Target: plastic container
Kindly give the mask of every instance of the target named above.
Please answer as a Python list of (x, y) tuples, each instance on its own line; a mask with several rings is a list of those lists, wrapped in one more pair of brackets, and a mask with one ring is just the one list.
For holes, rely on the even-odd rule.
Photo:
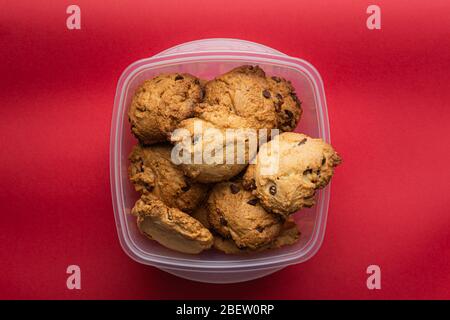
[(210, 79), (234, 67), (244, 64), (260, 65), (268, 75), (278, 75), (290, 80), (294, 86), (302, 103), (303, 115), (296, 131), (330, 142), (330, 136), (326, 102), (322, 80), (316, 69), (306, 61), (291, 57), (268, 47), (247, 41), (231, 39), (208, 39), (185, 43), (166, 50), (152, 57), (135, 62), (124, 71), (118, 82), (113, 111), (110, 146), (110, 166), (112, 198), (117, 229), (122, 248), (132, 259), (147, 265), (151, 265), (180, 277), (202, 282), (217, 283), (229, 283), (245, 281), (262, 277), (290, 265), (303, 262), (311, 258), (319, 249), (324, 237), (330, 193), (330, 186), (318, 192), (316, 205), (312, 208), (302, 210), (294, 215), (302, 233), (299, 241), (294, 245), (261, 253), (241, 256), (227, 255), (211, 250), (195, 255), (177, 253), (143, 237), (137, 229), (135, 219), (129, 213), (138, 197), (127, 177), (128, 155), (136, 141), (131, 133), (127, 117), (127, 110), (136, 87), (144, 80), (162, 72), (186, 72), (205, 79)]

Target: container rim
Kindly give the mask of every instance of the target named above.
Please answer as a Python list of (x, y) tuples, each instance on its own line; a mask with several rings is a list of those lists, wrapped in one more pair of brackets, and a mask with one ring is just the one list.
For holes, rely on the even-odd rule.
[[(230, 45), (240, 45), (244, 44), (249, 48), (255, 49), (257, 51), (238, 49), (240, 50), (228, 49), (228, 51), (238, 52), (255, 53), (254, 52), (275, 54), (283, 56), (287, 56), (287, 55), (277, 50), (265, 45), (251, 41), (247, 40), (232, 38), (210, 38), (204, 39), (190, 41), (179, 44), (164, 50), (154, 55), (153, 58), (155, 57), (177, 55), (181, 53), (195, 53), (220, 52), (221, 50), (214, 46), (219, 42), (222, 43), (221, 48), (225, 44)], [(201, 50), (197, 50), (193, 51), (188, 48), (196, 44), (206, 49)]]
[[(117, 230), (121, 247), (132, 259), (142, 263), (166, 269), (177, 270), (187, 270), (199, 272), (209, 272), (213, 271), (228, 272), (234, 272), (238, 269), (268, 269), (290, 265), (306, 261), (316, 254), (322, 244), (325, 232), (330, 194), (330, 185), (321, 191), (319, 197), (317, 205), (320, 208), (311, 238), (302, 249), (295, 252), (281, 254), (276, 256), (255, 258), (244, 260), (212, 261), (202, 261), (186, 258), (170, 257), (150, 254), (140, 249), (133, 241), (130, 235), (125, 211), (122, 181), (121, 160), (123, 125), (123, 119), (126, 108), (125, 104), (128, 85), (141, 71), (172, 65), (178, 65), (184, 62), (226, 61), (243, 62), (251, 60), (251, 63), (268, 63), (291, 69), (306, 75), (313, 89), (314, 97), (317, 107), (316, 111), (318, 120), (320, 137), (330, 143), (330, 134), (327, 109), (323, 83), (319, 73), (309, 62), (282, 54), (259, 53), (247, 51), (227, 51), (190, 52), (170, 54), (162, 54), (168, 50), (149, 58), (139, 60), (129, 65), (124, 71), (118, 81), (114, 103), (110, 141), (110, 180), (113, 206)], [(197, 40), (189, 43), (199, 42), (203, 40)]]

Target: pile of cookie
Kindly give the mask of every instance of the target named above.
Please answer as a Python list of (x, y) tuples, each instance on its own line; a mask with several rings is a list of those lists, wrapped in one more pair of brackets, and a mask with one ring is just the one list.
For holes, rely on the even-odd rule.
[[(341, 159), (331, 146), (320, 139), (315, 139), (300, 133), (293, 133), (302, 115), (301, 103), (292, 85), (288, 80), (275, 76), (268, 77), (261, 67), (245, 65), (236, 68), (209, 81), (204, 81), (186, 73), (162, 74), (144, 82), (136, 91), (131, 103), (128, 114), (132, 132), (139, 141), (130, 154), (129, 177), (140, 197), (131, 211), (137, 218), (137, 225), (142, 234), (166, 247), (183, 253), (196, 254), (212, 247), (228, 254), (259, 252), (293, 244), (299, 240), (300, 232), (291, 215), (301, 209), (315, 205), (315, 191), (327, 185)], [(228, 142), (206, 133), (208, 128), (224, 133), (231, 129), (251, 128), (257, 131), (278, 129), (279, 133), (254, 150), (245, 144), (243, 161), (174, 162), (174, 148), (181, 145), (188, 158), (194, 158), (197, 150), (226, 148)], [(234, 145), (240, 142), (241, 136), (234, 136), (230, 143)], [(274, 165), (274, 155), (277, 160), (277, 170), (266, 170)], [(195, 130), (202, 127), (201, 135)]]

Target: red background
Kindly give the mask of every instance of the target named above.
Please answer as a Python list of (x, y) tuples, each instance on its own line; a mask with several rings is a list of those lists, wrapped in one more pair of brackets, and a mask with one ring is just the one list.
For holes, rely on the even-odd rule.
[[(320, 1), (245, 1), (213, 0), (181, 1), (73, 1), (81, 7), (82, 30), (68, 31), (65, 24), (68, 2), (4, 1), (0, 2), (0, 122), (1, 155), (0, 160), (0, 298), (161, 298), (287, 298), (291, 299), (340, 298), (450, 298), (450, 169), (449, 127), (450, 119), (450, 3), (446, 1)], [(323, 76), (328, 104), (333, 145), (345, 159), (334, 177), (326, 236), (321, 250), (308, 262), (287, 268), (265, 278), (241, 284), (211, 285), (192, 282), (134, 262), (120, 248), (114, 223), (109, 184), (109, 141), (111, 114), (116, 83), (123, 69), (135, 60), (150, 56), (179, 43), (210, 37), (229, 37), (255, 41), (311, 62)], [(381, 265), (383, 289), (371, 291), (366, 288), (366, 267), (371, 264)], [(375, 2), (382, 9), (382, 30), (371, 31), (366, 28), (366, 8)], [(82, 290), (66, 289), (66, 267), (71, 264), (80, 265), (82, 272)]]

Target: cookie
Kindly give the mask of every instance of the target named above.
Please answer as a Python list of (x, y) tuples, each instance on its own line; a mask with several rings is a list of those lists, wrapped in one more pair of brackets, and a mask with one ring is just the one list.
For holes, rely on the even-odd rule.
[(211, 105), (206, 103), (199, 103), (194, 110), (195, 117), (208, 122), (212, 125), (217, 128), (224, 129), (230, 129), (251, 128), (251, 125), (248, 120), (244, 117), (238, 115), (232, 111), (218, 104)]
[(143, 234), (156, 241), (162, 245), (168, 248), (179, 252), (191, 254), (197, 254), (211, 247), (213, 243), (213, 236), (200, 222), (178, 209), (169, 207), (159, 200), (152, 199), (144, 195), (136, 203), (132, 210), (132, 214), (137, 215), (137, 224), (139, 229)]
[(203, 94), (202, 87), (198, 78), (188, 74), (173, 73), (175, 74), (162, 74), (144, 82), (136, 91), (131, 103), (128, 113), (129, 120), (132, 132), (141, 143), (145, 145), (166, 141), (168, 135), (176, 128), (180, 121), (193, 116), (194, 109), (197, 103), (201, 102)]
[(259, 204), (258, 200), (251, 192), (244, 190), (242, 185), (237, 182), (223, 182), (214, 186), (207, 201), (208, 215), (208, 220), (212, 227), (222, 236), (226, 238), (231, 238), (239, 248), (257, 249), (272, 242), (279, 234), (283, 224), (282, 220), (276, 215), (268, 212)]
[(247, 248), (239, 248), (233, 240), (224, 238), (218, 235), (214, 235), (214, 241), (213, 246), (214, 248), (227, 254), (246, 254), (268, 250), (273, 249), (277, 249), (289, 245), (293, 245), (298, 241), (300, 236), (300, 232), (296, 224), (291, 217), (284, 224), (280, 233), (273, 242), (255, 250), (251, 250)]
[(226, 129), (217, 128), (213, 123), (196, 118), (190, 118), (181, 122), (179, 128), (171, 135), (171, 140), (175, 145), (175, 153), (178, 158), (177, 163), (186, 175), (196, 181), (203, 183), (208, 183), (225, 181), (235, 176), (245, 169), (250, 160), (255, 156), (257, 147), (257, 142), (250, 146), (246, 132), (233, 131), (227, 135)]
[[(222, 108), (224, 114), (233, 114), (243, 122), (246, 122), (241, 128), (264, 129), (271, 129), (276, 127), (277, 123), (277, 118), (275, 108), (275, 97), (262, 69), (257, 66), (244, 65), (234, 69), (206, 83), (204, 102), (209, 105), (218, 106)], [(208, 112), (211, 110), (205, 109), (204, 112)]]
[(244, 175), (244, 186), (248, 189), (252, 189), (252, 193), (258, 198), (266, 210), (286, 216), (304, 207), (312, 207), (315, 202), (314, 196), (316, 190), (327, 185), (334, 173), (334, 169), (341, 161), (340, 157), (329, 144), (320, 139), (314, 139), (302, 134), (287, 132), (279, 135), (269, 142), (261, 146), (256, 159), (256, 163), (249, 166), (248, 170)]
[(129, 177), (138, 192), (160, 200), (170, 207), (174, 207), (186, 212), (191, 212), (206, 196), (208, 190), (208, 186), (193, 181), (184, 175), (182, 170), (172, 162), (171, 157), (172, 146), (169, 144), (155, 144), (147, 147), (136, 145), (133, 149), (130, 155)]
[(291, 83), (285, 79), (277, 76), (273, 76), (267, 78), (270, 88), (274, 95), (275, 101), (276, 114), (277, 122), (277, 128), (284, 132), (293, 131), (296, 127), (301, 117), (302, 113), (301, 103), (296, 95), (295, 90)]

